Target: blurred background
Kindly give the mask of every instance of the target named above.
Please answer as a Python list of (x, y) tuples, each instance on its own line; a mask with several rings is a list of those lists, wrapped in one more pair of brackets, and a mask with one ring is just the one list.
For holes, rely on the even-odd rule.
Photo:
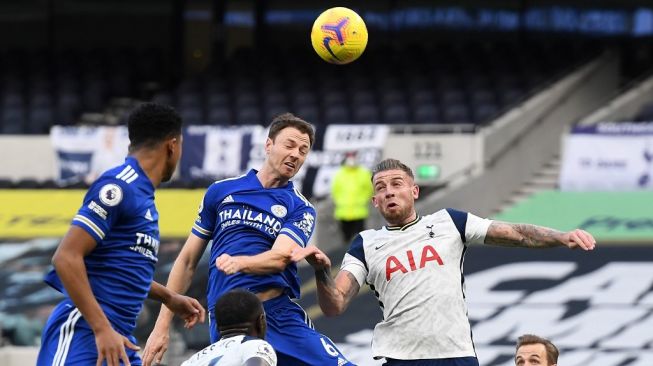
[[(184, 118), (184, 154), (174, 180), (157, 192), (162, 238), (156, 279), (165, 283), (170, 268), (189, 230), (205, 188), (214, 180), (237, 175), (262, 163), (266, 126), (275, 115), (289, 110), (317, 126), (317, 142), (297, 182), (320, 212), (313, 242), (327, 251), (335, 264), (340, 262), (348, 244), (340, 221), (363, 220), (364, 228), (380, 227), (384, 222), (374, 212), (353, 218), (334, 217), (333, 181), (344, 163), (368, 169), (385, 157), (399, 158), (414, 169), (422, 193), (416, 209), (421, 215), (449, 206), (497, 219), (546, 225), (565, 231), (579, 226), (595, 234), (599, 247), (591, 253), (471, 247), (465, 259), (466, 294), (477, 352), (482, 366), (511, 366), (516, 338), (526, 332), (548, 337), (561, 349), (560, 365), (653, 366), (653, 33), (653, 4), (649, 1), (564, 1), (544, 0), (388, 1), (176, 0), (2, 0), (0, 8), (0, 174), (0, 365), (33, 364), (44, 322), (62, 296), (42, 283), (54, 250), (80, 204), (86, 187), (104, 170), (123, 161), (128, 142), (124, 125), (128, 111), (143, 100), (172, 104)], [(374, 296), (366, 286), (343, 316), (326, 320), (317, 306), (312, 271), (302, 266), (303, 304), (318, 329), (335, 341), (348, 358), (360, 365), (381, 365), (370, 358), (371, 331), (382, 315)], [(324, 9), (344, 5), (357, 11), (367, 23), (370, 43), (359, 61), (339, 67), (323, 62), (312, 50), (309, 38), (313, 21)], [(185, 356), (209, 344), (206, 323), (188, 332), (177, 324), (165, 364), (178, 365)], [(135, 334), (143, 346), (158, 312), (158, 304), (147, 302)], [(205, 255), (189, 292), (203, 301), (208, 261)]]

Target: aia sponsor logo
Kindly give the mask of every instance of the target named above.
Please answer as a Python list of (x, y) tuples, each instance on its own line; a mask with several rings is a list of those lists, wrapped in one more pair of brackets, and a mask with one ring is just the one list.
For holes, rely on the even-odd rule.
[[(431, 262), (440, 266), (444, 265), (443, 261), (435, 248), (431, 245), (426, 245), (421, 249), (421, 253), (413, 252), (413, 250), (408, 250), (403, 254), (397, 256), (393, 255), (389, 256), (386, 260), (386, 280), (389, 281), (395, 272), (400, 272), (404, 275), (410, 271), (416, 271), (425, 267)], [(416, 262), (415, 254), (419, 255)]]

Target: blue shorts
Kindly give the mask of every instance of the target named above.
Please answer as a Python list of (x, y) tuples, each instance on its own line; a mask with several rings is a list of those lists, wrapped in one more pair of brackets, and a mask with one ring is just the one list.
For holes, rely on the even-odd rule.
[[(263, 302), (267, 321), (267, 327), (266, 340), (272, 345), (276, 352), (279, 366), (332, 366), (355, 365), (346, 359), (329, 338), (315, 331), (311, 321), (303, 309), (286, 295), (283, 295)], [(215, 320), (215, 312), (211, 311), (209, 315), (210, 322), (211, 342), (216, 342), (219, 338)]]
[[(42, 333), (41, 345), (36, 366), (85, 365), (95, 365), (98, 357), (94, 333), (79, 311), (70, 300), (65, 300), (57, 305), (50, 316)], [(125, 349), (132, 365), (141, 365), (141, 359), (137, 352), (130, 349)], [(136, 344), (135, 338), (131, 336), (126, 336), (132, 343)], [(106, 365), (106, 361), (102, 364)]]
[(387, 359), (383, 366), (480, 366), (476, 357), (460, 357), (458, 358), (434, 359), (403, 360)]

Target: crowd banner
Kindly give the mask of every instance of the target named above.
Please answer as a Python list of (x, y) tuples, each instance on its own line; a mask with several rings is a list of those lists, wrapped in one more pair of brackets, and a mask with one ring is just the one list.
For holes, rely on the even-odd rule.
[(51, 131), (50, 136), (56, 156), (58, 176), (57, 178), (60, 183), (67, 184), (82, 181), (92, 181), (104, 171), (122, 163), (128, 151), (129, 141), (127, 129), (123, 126), (111, 127), (98, 127), (54, 126)]
[(560, 189), (564, 191), (618, 191), (653, 190), (653, 123), (602, 123), (590, 126), (575, 126), (564, 139), (563, 154), (559, 182)]
[[(250, 168), (259, 169), (265, 158), (264, 146), (267, 139), (268, 128), (256, 125), (232, 126), (187, 126), (183, 132), (183, 152), (179, 167), (179, 178), (187, 181), (200, 180), (218, 180), (245, 174)], [(387, 125), (329, 125), (324, 134), (316, 135), (316, 146), (325, 146), (319, 150), (314, 149), (310, 154), (303, 168), (293, 180), (298, 188), (308, 197), (323, 197), (328, 195), (331, 177), (349, 151), (357, 151), (359, 163), (370, 168), (381, 159), (384, 146), (390, 131)], [(126, 127), (67, 127), (55, 126), (51, 133), (51, 140), (56, 153), (58, 165), (58, 179), (61, 183), (66, 184), (82, 181), (91, 182), (104, 171), (123, 162), (129, 143)]]

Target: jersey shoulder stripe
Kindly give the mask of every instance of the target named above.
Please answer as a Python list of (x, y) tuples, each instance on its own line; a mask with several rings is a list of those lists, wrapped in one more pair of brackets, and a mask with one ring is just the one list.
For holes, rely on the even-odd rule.
[(293, 190), (296, 196), (305, 203), (305, 205), (309, 207), (314, 208), (312, 204), (302, 195), (296, 187), (293, 187)]
[(227, 182), (237, 180), (243, 178), (247, 176), (247, 174), (242, 174), (242, 175), (235, 177), (227, 178), (215, 181), (213, 184), (218, 184)]
[(294, 232), (291, 230), (287, 228), (284, 228), (280, 230), (279, 234), (281, 234), (282, 233), (287, 235), (294, 239), (296, 241), (303, 247), (307, 246), (303, 239)]
[(94, 232), (100, 239), (104, 239), (105, 235), (105, 234), (93, 221), (89, 219), (84, 216), (77, 214), (73, 219), (73, 221), (76, 221), (83, 224)]
[(195, 223), (193, 226), (193, 230), (194, 229), (200, 233), (206, 236), (211, 236), (212, 232), (212, 231), (207, 230), (201, 227), (199, 224)]
[(127, 165), (119, 174), (115, 176), (116, 178), (121, 180), (124, 181), (129, 184), (135, 181), (139, 176), (139, 174), (129, 165)]

